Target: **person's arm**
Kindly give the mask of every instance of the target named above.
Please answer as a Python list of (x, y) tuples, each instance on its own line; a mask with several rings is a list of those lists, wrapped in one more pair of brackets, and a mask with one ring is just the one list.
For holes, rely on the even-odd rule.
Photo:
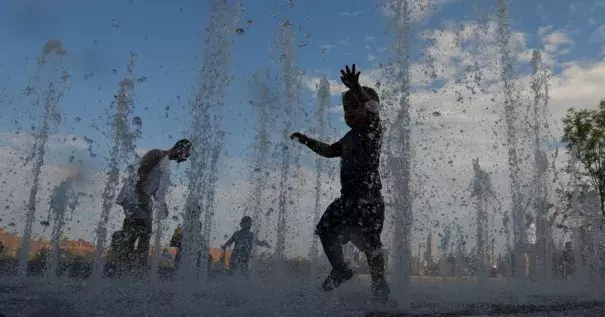
[(299, 143), (306, 145), (310, 149), (319, 155), (327, 158), (331, 158), (340, 157), (342, 153), (342, 145), (341, 141), (338, 141), (330, 145), (331, 144), (324, 143), (297, 132), (291, 135), (291, 139), (297, 139)]
[(256, 243), (258, 246), (270, 248), (270, 247), (269, 243), (264, 240), (256, 240)]
[(232, 244), (235, 240), (235, 234), (226, 242), (220, 247), (223, 249), (225, 249)]
[(147, 211), (149, 207), (148, 204), (148, 200), (149, 198), (147, 193), (145, 193), (145, 187), (148, 182), (148, 178), (149, 174), (154, 167), (162, 160), (163, 156), (163, 151), (159, 150), (152, 150), (145, 154), (141, 160), (139, 168), (137, 172), (138, 176), (138, 180), (136, 184), (136, 192), (139, 199), (139, 203), (142, 208)]

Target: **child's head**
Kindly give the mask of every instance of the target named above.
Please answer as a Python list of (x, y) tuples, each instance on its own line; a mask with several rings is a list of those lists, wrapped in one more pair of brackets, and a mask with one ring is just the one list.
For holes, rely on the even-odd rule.
[(343, 104), (345, 121), (350, 128), (359, 128), (371, 123), (379, 118), (378, 110), (376, 105), (380, 102), (377, 92), (372, 88), (364, 86), (362, 88), (370, 99), (368, 100), (362, 96), (360, 96), (350, 89), (342, 94), (342, 102)]
[(250, 229), (252, 225), (252, 221), (251, 217), (247, 216), (245, 216), (241, 219), (240, 223), (240, 227), (243, 229)]

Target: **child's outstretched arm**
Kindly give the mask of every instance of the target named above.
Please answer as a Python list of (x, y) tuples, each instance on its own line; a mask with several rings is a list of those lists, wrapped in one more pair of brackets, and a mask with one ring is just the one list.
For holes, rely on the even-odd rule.
[(341, 149), (342, 147), (340, 141), (337, 142), (330, 145), (314, 139), (307, 136), (303, 134), (296, 132), (289, 137), (292, 139), (297, 139), (297, 141), (305, 145), (310, 149), (321, 156), (328, 158), (341, 157)]
[(225, 249), (233, 243), (235, 239), (234, 240), (235, 235), (233, 236), (226, 242), (224, 243), (226, 244), (221, 245), (221, 249)]
[(256, 243), (258, 246), (270, 248), (270, 244), (264, 240), (257, 240)]

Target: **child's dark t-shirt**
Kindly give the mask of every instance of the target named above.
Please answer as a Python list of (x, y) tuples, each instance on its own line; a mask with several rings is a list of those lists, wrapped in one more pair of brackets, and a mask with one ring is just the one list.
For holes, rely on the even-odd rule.
[(241, 230), (236, 231), (233, 236), (234, 244), (232, 255), (233, 258), (239, 260), (248, 260), (250, 257), (252, 248), (253, 240), (253, 233), (249, 230), (245, 230), (239, 229)]
[(363, 129), (353, 129), (346, 134), (340, 141), (342, 148), (340, 171), (341, 185), (341, 194), (344, 198), (355, 200), (363, 199), (371, 201), (382, 198), (381, 193), (382, 186), (379, 172), (381, 145), (382, 147), (382, 124), (378, 121)]

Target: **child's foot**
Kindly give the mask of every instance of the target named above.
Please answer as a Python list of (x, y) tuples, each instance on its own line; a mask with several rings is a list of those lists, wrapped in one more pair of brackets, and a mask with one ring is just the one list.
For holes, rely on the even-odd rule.
[(372, 289), (374, 296), (375, 300), (382, 303), (385, 303), (388, 299), (390, 293), (390, 289), (388, 285), (384, 279), (381, 279), (375, 282), (372, 282)]
[(330, 274), (322, 284), (322, 289), (325, 291), (330, 291), (336, 288), (345, 281), (350, 279), (353, 277), (354, 273), (352, 270), (348, 268), (344, 270), (339, 270), (333, 269)]

